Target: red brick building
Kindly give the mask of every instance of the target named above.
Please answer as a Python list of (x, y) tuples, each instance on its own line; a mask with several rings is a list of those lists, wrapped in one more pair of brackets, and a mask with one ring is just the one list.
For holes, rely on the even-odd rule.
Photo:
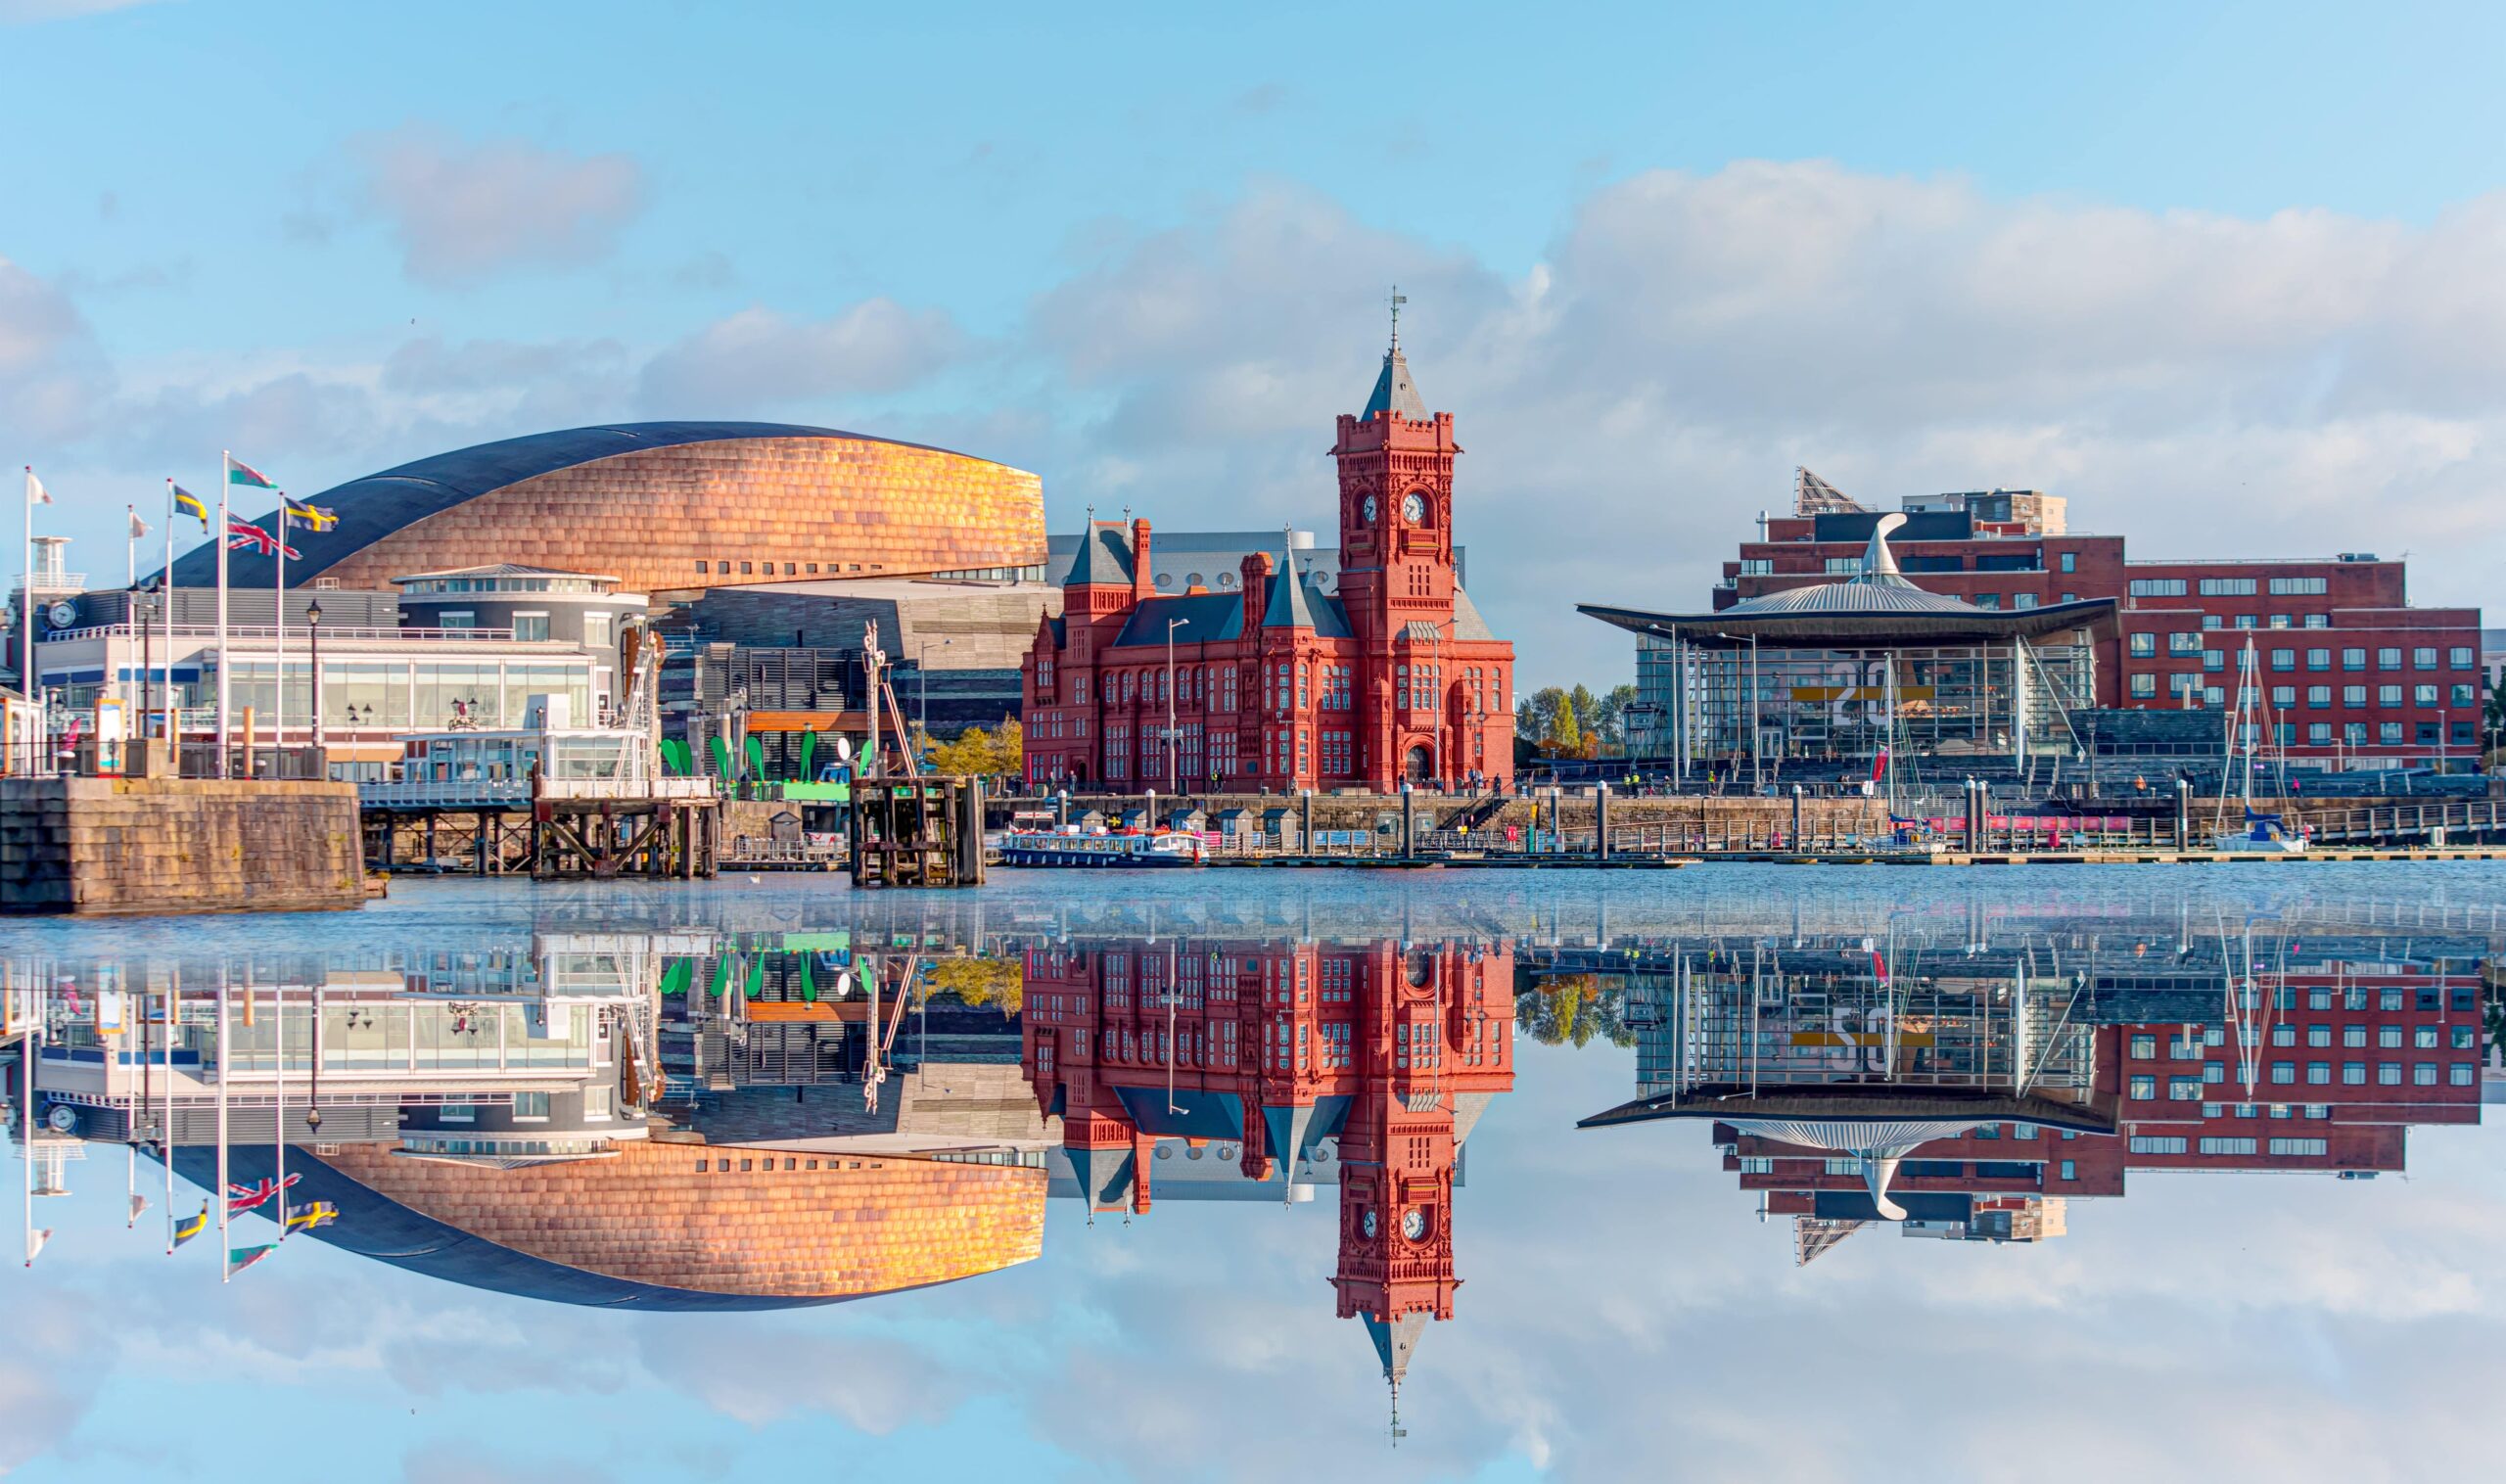
[[(2477, 608), (2422, 608), (2409, 605), (2403, 562), (2356, 552), (2320, 558), (2146, 561), (2128, 559), (2123, 536), (2071, 533), (2063, 499), (2032, 490), (1949, 493), (1903, 501), (1909, 521), (1889, 541), (1903, 574), (1918, 585), (1991, 609), (2028, 609), (2086, 599), (2112, 598), (2120, 608), (2117, 631), (2100, 638), (2095, 670), (2098, 705), (2123, 708), (2232, 707), (2236, 700), (2240, 653), (2250, 637), (2278, 741), (2291, 757), (2333, 766), (2401, 766), (2475, 756), (2481, 740), (2481, 617)], [(1833, 580), (1857, 570), (1880, 513), (1862, 508), (1803, 470), (1791, 517), (1760, 517), (1761, 534), (1724, 565), (1715, 609), (1771, 592)]]
[(1454, 1180), (1460, 1149), (1490, 1101), (1512, 1087), (1513, 961), (1508, 948), (1478, 944), (1417, 947), (1191, 941), (1042, 947), (1028, 951), (1023, 1004), (1024, 1056), (1044, 1114), (1061, 1117), (1064, 1142), (1091, 1211), (1150, 1211), (1159, 1157), (1231, 1159), (1246, 1182), (1277, 1182), (1282, 1200), (1296, 1198), (1300, 1170), (1336, 1163), (1340, 1205), (1338, 1263), (1332, 1280), (1338, 1318), (1363, 1318), (1395, 1390), (1427, 1322), (1451, 1319), (1457, 1287)]
[(1293, 549), (1245, 557), (1234, 591), (1157, 594), (1152, 578), (1150, 523), (1091, 523), (1064, 580), (1063, 614), (1043, 620), (1023, 668), (1026, 777), (1031, 784), (1129, 791), (1393, 789), (1404, 783), (1462, 788), (1508, 780), (1512, 763), (1511, 646), (1491, 633), (1456, 580), (1454, 472), (1458, 446), (1451, 413), (1427, 413), (1395, 339), (1364, 413), (1337, 419), (1340, 570), (1328, 593), (1298, 570)]

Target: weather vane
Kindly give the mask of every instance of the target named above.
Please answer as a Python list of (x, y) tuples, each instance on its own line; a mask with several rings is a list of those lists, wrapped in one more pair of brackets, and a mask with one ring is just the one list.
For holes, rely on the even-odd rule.
[(1407, 297), (1399, 293), (1395, 284), (1389, 300), (1391, 318), (1391, 349), (1398, 350), (1398, 322), (1401, 308), (1408, 301)]

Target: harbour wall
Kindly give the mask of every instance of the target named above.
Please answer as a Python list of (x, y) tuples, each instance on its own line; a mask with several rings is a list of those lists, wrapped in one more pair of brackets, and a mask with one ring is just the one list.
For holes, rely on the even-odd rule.
[(358, 906), (365, 900), (355, 787), (340, 782), (59, 777), (0, 779), (0, 912), (95, 914), (333, 909)]

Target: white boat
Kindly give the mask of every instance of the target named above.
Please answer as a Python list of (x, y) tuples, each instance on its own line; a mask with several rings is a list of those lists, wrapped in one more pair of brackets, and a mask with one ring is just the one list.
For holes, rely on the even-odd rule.
[(1181, 831), (1103, 833), (1085, 833), (1073, 826), (1058, 830), (1014, 830), (1001, 835), (999, 845), (1004, 864), (1016, 866), (1048, 866), (1151, 868), (1199, 866), (1206, 862), (1206, 844), (1201, 835)]
[(2222, 821), (2213, 834), (2211, 850), (2228, 854), (2288, 856), (2307, 854), (2310, 846), (2304, 837), (2289, 828), (2282, 814), (2254, 811), (2252, 804), (2253, 782), (2262, 725), (2255, 682), (2255, 655), (2252, 640), (2248, 638), (2241, 653), (2237, 707), (2229, 725), (2225, 764), (2240, 772), (2243, 828), (2227, 829)]

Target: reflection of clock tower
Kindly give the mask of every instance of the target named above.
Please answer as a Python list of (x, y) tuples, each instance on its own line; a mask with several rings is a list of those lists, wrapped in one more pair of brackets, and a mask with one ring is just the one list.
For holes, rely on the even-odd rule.
[(1341, 1139), (1341, 1223), (1338, 1269), (1333, 1279), (1339, 1318), (1363, 1316), (1396, 1396), (1414, 1348), (1428, 1320), (1450, 1320), (1457, 1286), (1452, 1212), (1455, 1132), (1454, 1059), (1443, 1026), (1446, 998), (1436, 955), (1380, 952), (1358, 967), (1370, 981), (1364, 986), (1359, 1087)]

